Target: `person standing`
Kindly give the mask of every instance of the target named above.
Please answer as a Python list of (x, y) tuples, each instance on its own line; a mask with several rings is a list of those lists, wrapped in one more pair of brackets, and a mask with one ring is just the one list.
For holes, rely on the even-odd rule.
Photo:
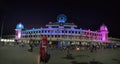
[(31, 39), (29, 45), (30, 49), (28, 51), (32, 52), (33, 50), (33, 43)]
[(50, 56), (47, 51), (48, 41), (47, 42), (47, 37), (45, 36), (43, 36), (40, 44), (40, 62), (44, 62), (44, 63), (48, 62), (48, 61), (50, 57)]

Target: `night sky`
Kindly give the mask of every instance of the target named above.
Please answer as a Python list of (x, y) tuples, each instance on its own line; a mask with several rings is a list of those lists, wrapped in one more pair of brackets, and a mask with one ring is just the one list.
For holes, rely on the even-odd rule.
[(118, 16), (118, 9), (120, 8), (116, 8), (120, 6), (118, 6), (117, 2), (113, 2), (114, 0), (113, 1), (111, 0), (106, 1), (102, 0), (90, 0), (86, 1), (86, 0), (81, 1), (69, 0), (43, 0), (45, 1), (38, 0), (40, 1), (32, 0), (25, 1), (19, 0), (15, 1), (11, 0), (8, 1), (4, 0), (0, 0), (0, 23), (1, 25), (4, 20), (4, 24), (3, 27), (4, 27), (3, 31), (4, 33), (2, 34), (15, 34), (15, 28), (17, 23), (22, 22), (25, 26), (25, 28), (28, 28), (32, 26), (40, 26), (40, 27), (45, 25), (49, 23), (50, 22), (57, 22), (56, 17), (57, 19), (57, 15), (61, 14), (65, 14), (67, 17), (67, 22), (76, 23), (74, 24), (78, 25), (78, 28), (94, 30), (98, 30), (103, 23), (108, 27), (109, 33), (109, 37), (119, 37), (120, 39), (120, 32), (119, 26), (120, 28), (119, 21), (120, 21)]

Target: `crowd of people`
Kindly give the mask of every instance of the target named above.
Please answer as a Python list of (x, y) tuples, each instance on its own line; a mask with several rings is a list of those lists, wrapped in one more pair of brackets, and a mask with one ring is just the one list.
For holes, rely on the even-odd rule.
[[(101, 50), (106, 49), (120, 49), (120, 46), (115, 44), (112, 44), (98, 45), (91, 44), (87, 45), (72, 45), (62, 46), (59, 48), (58, 49), (57, 45), (52, 46), (54, 45), (51, 44), (48, 44), (46, 50), (47, 50), (49, 49), (50, 51), (55, 50), (59, 50), (68, 52), (67, 53), (67, 57), (72, 58), (72, 54), (69, 52), (72, 50), (80, 51), (85, 50), (87, 50), (91, 52), (91, 53), (94, 52), (98, 52), (96, 51), (103, 49)], [(28, 47), (28, 51), (31, 52), (33, 52), (34, 48), (37, 47), (41, 49), (39, 50), (40, 52), (40, 54), (43, 54), (43, 52), (41, 52), (42, 51), (41, 46), (42, 48), (42, 42), (37, 43), (31, 40), (29, 43), (25, 43), (17, 42), (10, 43), (0, 42), (0, 46), (10, 46), (17, 47), (15, 46), (22, 47)], [(40, 55), (44, 57), (39, 57), (42, 59), (40, 60), (44, 62), (48, 62), (48, 61), (50, 58), (50, 54), (46, 53), (45, 54), (45, 55)], [(47, 51), (45, 51), (47, 52), (49, 51)]]

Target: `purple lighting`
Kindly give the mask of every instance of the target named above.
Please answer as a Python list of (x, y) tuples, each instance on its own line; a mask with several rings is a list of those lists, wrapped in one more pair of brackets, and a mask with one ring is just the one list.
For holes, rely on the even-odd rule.
[[(16, 39), (19, 40), (23, 40), (21, 39), (28, 41), (32, 38), (31, 37), (37, 41), (40, 41), (42, 36), (44, 36), (44, 35), (48, 37), (48, 41), (50, 42), (60, 42), (60, 44), (62, 44), (66, 46), (66, 40), (68, 44), (68, 42), (69, 42), (74, 45), (75, 44), (79, 43), (78, 45), (82, 42), (93, 42), (104, 43), (108, 43), (108, 31), (107, 26), (103, 24), (102, 26), (101, 24), (99, 31), (98, 30), (96, 31), (91, 31), (90, 29), (86, 30), (80, 28), (79, 30), (77, 27), (78, 26), (73, 23), (67, 23), (62, 21), (66, 21), (67, 19), (65, 15), (58, 15), (57, 20), (59, 22), (51, 23), (53, 22), (49, 22), (49, 24), (46, 24), (46, 27), (40, 28), (34, 28), (33, 26), (33, 29), (29, 29), (23, 30), (22, 28), (22, 24), (18, 24), (17, 26), (19, 27), (15, 29), (16, 31)], [(58, 43), (58, 47), (60, 46), (59, 43)]]
[(107, 27), (103, 24), (100, 28), (100, 31), (108, 31)]
[(102, 35), (102, 41), (104, 42), (108, 42), (108, 37), (107, 39), (108, 35), (108, 29), (107, 28), (104, 24), (100, 27), (100, 31)]

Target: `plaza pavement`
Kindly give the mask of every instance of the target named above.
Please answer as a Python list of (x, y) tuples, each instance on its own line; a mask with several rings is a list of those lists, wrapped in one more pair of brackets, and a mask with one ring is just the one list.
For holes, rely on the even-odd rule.
[[(79, 50), (81, 51), (71, 50), (70, 52), (72, 55), (73, 59), (67, 59), (66, 57), (67, 53), (64, 49), (63, 51), (59, 50), (49, 50), (48, 52), (50, 53), (51, 57), (48, 63), (45, 64), (120, 64), (120, 49), (105, 49), (103, 50), (98, 50), (97, 52), (95, 51), (91, 53), (89, 50)], [(37, 57), (39, 53), (39, 48), (34, 48), (33, 52), (28, 52), (27, 49), (28, 51), (28, 47), (16, 47), (4, 46), (0, 46), (0, 64), (37, 64)], [(39, 63), (42, 64), (44, 63)]]

